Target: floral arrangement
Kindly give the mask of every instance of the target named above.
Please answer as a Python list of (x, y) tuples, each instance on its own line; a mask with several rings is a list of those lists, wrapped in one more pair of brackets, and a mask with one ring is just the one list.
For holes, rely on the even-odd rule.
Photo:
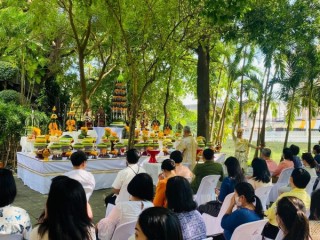
[(166, 127), (163, 132), (165, 132), (163, 133), (167, 136), (171, 134), (171, 129), (168, 127)]
[(108, 139), (109, 136), (111, 136), (112, 132), (111, 128), (107, 127), (105, 129), (105, 135)]
[(32, 130), (34, 136), (36, 137), (40, 135), (41, 135), (41, 130), (39, 128), (35, 127), (33, 127)]
[(164, 138), (164, 134), (161, 130), (158, 134), (159, 139), (163, 139)]
[(119, 138), (116, 132), (111, 131), (111, 135), (110, 139), (113, 140), (118, 140)]
[(139, 129), (135, 129), (135, 138), (139, 138), (140, 132), (140, 130)]
[(49, 134), (52, 136), (60, 136), (62, 135), (62, 131), (60, 130), (59, 129), (58, 124), (55, 122), (51, 122), (48, 127), (49, 129)]
[(67, 128), (66, 126), (67, 131), (71, 132), (76, 130), (75, 124), (76, 124), (75, 120), (73, 119), (68, 119), (66, 122)]
[(142, 140), (146, 142), (148, 140), (149, 136), (149, 131), (145, 129), (142, 131), (142, 138), (144, 139)]
[(85, 139), (83, 138), (87, 137), (88, 133), (87, 135), (88, 129), (87, 127), (82, 127), (80, 128), (81, 132), (78, 137), (80, 139)]

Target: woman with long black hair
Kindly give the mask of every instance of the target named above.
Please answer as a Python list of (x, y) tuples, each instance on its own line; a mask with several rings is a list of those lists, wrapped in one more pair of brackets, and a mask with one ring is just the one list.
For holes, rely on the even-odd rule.
[(277, 217), (276, 217), (279, 227), (284, 234), (283, 240), (309, 240), (309, 224), (308, 220), (306, 216), (306, 211), (304, 203), (300, 199), (293, 197), (283, 197), (278, 201), (277, 206)]
[(254, 187), (252, 188), (256, 189), (261, 187), (272, 186), (272, 182), (270, 173), (267, 166), (266, 161), (260, 158), (254, 158), (251, 165), (252, 165), (253, 171), (253, 176), (247, 181)]
[(89, 217), (87, 207), (88, 206), (85, 192), (81, 184), (75, 180), (65, 176), (58, 176), (52, 179), (45, 210), (45, 214), (41, 223), (35, 228), (31, 232), (30, 240), (74, 240), (94, 240), (96, 239), (94, 226)]

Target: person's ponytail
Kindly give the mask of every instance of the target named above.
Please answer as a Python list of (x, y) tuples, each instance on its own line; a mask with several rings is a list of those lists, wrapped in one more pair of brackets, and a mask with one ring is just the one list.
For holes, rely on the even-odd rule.
[(311, 239), (310, 235), (309, 234), (309, 223), (307, 218), (304, 212), (300, 210), (298, 210), (292, 226), (291, 229), (288, 229), (288, 234), (282, 239), (285, 240), (307, 240)]
[(255, 204), (255, 213), (262, 219), (264, 217), (264, 213), (262, 204), (260, 198), (255, 195), (254, 194)]

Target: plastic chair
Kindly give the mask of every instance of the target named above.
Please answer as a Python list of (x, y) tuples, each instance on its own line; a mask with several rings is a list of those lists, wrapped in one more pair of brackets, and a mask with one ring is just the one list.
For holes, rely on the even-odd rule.
[(220, 176), (221, 175), (210, 175), (203, 177), (203, 179), (202, 179), (198, 190), (196, 195), (195, 196), (194, 200), (197, 202), (198, 206), (199, 206), (213, 200), (216, 200), (215, 191), (215, 189), (219, 180)]
[(306, 191), (311, 197), (311, 195), (313, 191), (313, 187), (315, 183), (316, 179), (317, 181), (317, 176), (314, 176), (313, 178), (312, 176), (307, 186), (306, 187)]
[(320, 188), (320, 178), (318, 176), (319, 180), (319, 181), (316, 187), (315, 186), (315, 190), (316, 190)]
[(122, 240), (127, 239), (134, 234), (135, 230), (135, 227), (137, 222), (136, 220), (131, 222), (125, 223), (120, 225), (116, 228), (112, 237), (112, 240)]
[(281, 231), (283, 230), (279, 230), (279, 231), (275, 239), (276, 240), (282, 240), (284, 236), (283, 232)]
[(260, 200), (263, 207), (263, 210), (266, 211), (266, 207), (269, 202), (269, 195), (271, 190), (273, 186), (267, 186), (265, 187), (261, 187), (256, 189), (255, 191), (255, 195), (259, 197)]
[(20, 234), (0, 234), (0, 240), (22, 240), (23, 238), (24, 237)]
[(229, 206), (231, 201), (232, 196), (233, 198), (234, 193), (230, 193), (230, 194), (226, 196), (223, 202), (219, 213), (217, 217), (214, 217), (208, 214), (204, 213), (203, 212), (202, 217), (205, 223), (206, 227), (206, 235), (209, 236), (217, 235), (223, 233), (224, 230), (223, 229), (221, 226), (221, 220)]
[(278, 189), (289, 184), (289, 179), (294, 168), (287, 168), (283, 170), (280, 175), (277, 182), (274, 184), (271, 190), (269, 195), (269, 199), (271, 202), (275, 202), (279, 195), (278, 191), (280, 190)]
[(265, 225), (268, 221), (267, 219), (263, 219), (263, 220), (256, 221), (240, 225), (234, 231), (232, 235), (231, 240), (245, 240), (243, 239), (250, 240), (261, 240), (262, 238), (261, 234)]
[(106, 212), (105, 217), (109, 217), (108, 216), (112, 210), (115, 206), (115, 205), (108, 203), (107, 207), (106, 208)]

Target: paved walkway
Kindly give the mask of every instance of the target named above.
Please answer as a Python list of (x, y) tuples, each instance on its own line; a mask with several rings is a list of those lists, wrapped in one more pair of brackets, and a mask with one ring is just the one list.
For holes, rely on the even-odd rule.
[[(13, 205), (20, 207), (28, 211), (33, 225), (37, 224), (37, 219), (40, 215), (44, 209), (45, 203), (46, 203), (47, 195), (44, 195), (37, 192), (24, 185), (22, 181), (15, 176), (16, 183), (17, 187), (17, 195)], [(105, 216), (104, 196), (111, 193), (111, 189), (104, 189), (102, 190), (98, 190), (94, 191), (89, 201), (93, 212), (94, 218), (93, 220), (95, 224), (102, 218)]]

